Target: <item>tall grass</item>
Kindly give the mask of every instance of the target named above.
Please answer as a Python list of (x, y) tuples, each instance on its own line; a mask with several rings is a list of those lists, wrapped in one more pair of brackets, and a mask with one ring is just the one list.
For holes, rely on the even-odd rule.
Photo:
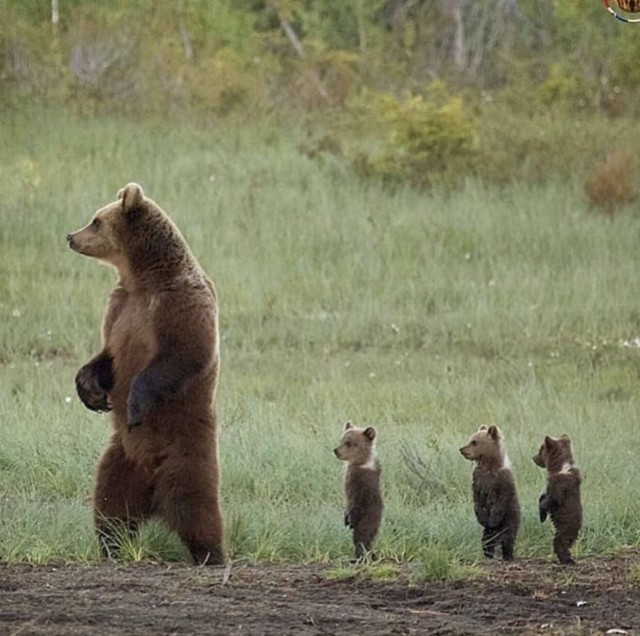
[[(545, 434), (570, 433), (584, 477), (585, 524), (577, 556), (612, 552), (640, 542), (639, 462), (640, 434), (636, 421), (640, 403), (640, 301), (635, 293), (640, 257), (637, 244), (640, 220), (631, 207), (612, 221), (590, 212), (581, 195), (581, 181), (489, 189), (473, 181), (458, 193), (387, 191), (357, 180), (339, 160), (312, 161), (296, 151), (295, 132), (257, 125), (245, 130), (79, 118), (53, 111), (1, 114), (0, 287), (0, 560), (96, 560), (89, 502), (94, 466), (109, 434), (108, 418), (85, 411), (73, 392), (74, 372), (98, 348), (100, 316), (115, 274), (67, 250), (64, 236), (82, 225), (128, 181), (135, 180), (172, 215), (217, 286), (221, 300), (223, 367), (219, 398), (224, 507), (230, 555), (260, 559), (325, 560), (351, 556), (350, 538), (342, 523), (342, 467), (332, 454), (346, 419), (377, 426), (386, 504), (385, 519), (376, 552), (397, 560), (419, 559), (431, 545), (462, 561), (480, 559), (480, 529), (472, 514), (469, 465), (456, 451), (480, 423), (497, 422), (505, 432), (523, 504), (523, 524), (517, 548), (519, 555), (550, 555), (552, 530), (536, 521), (537, 496), (546, 480), (530, 459)], [(176, 538), (152, 524), (129, 552), (131, 557), (186, 558)]]

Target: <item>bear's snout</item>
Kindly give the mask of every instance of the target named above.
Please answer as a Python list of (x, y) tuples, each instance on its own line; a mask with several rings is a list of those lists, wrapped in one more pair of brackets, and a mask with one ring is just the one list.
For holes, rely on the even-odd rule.
[(66, 239), (68, 244), (71, 249), (75, 250), (76, 248), (76, 244), (74, 243), (74, 239), (73, 234), (67, 234)]

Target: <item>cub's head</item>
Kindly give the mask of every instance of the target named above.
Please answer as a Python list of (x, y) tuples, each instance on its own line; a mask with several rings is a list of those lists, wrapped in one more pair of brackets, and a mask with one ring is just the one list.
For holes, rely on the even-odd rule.
[(334, 450), (336, 457), (353, 465), (364, 465), (374, 459), (375, 455), (375, 442), (376, 432), (373, 427), (361, 428), (353, 426), (352, 422), (346, 422), (344, 432), (340, 444)]
[(573, 465), (573, 459), (571, 441), (568, 435), (564, 434), (559, 438), (554, 438), (546, 436), (537, 454), (532, 458), (535, 464), (542, 468), (546, 468), (551, 472), (561, 472), (565, 465)]
[(81, 254), (98, 259), (118, 267), (122, 265), (127, 256), (126, 247), (127, 224), (143, 210), (145, 199), (143, 189), (138, 185), (132, 182), (118, 192), (118, 200), (105, 206), (97, 211), (87, 225), (66, 237), (70, 248)]
[(472, 461), (493, 460), (502, 461), (504, 455), (503, 446), (503, 436), (501, 431), (497, 426), (493, 425), (488, 427), (483, 425), (472, 435), (467, 444), (460, 449), (461, 454), (467, 459)]

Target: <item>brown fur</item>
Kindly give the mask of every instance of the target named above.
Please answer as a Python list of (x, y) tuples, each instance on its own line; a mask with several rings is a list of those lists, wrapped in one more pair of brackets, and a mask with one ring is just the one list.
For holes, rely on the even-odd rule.
[(118, 193), (118, 200), (97, 211), (88, 225), (67, 237), (71, 249), (116, 267), (120, 279), (110, 296), (102, 325), (102, 351), (79, 370), (75, 381), (80, 399), (92, 410), (113, 410), (114, 434), (99, 463), (94, 498), (94, 520), (103, 553), (108, 557), (116, 554), (120, 536), (136, 534), (139, 523), (157, 514), (181, 537), (196, 563), (217, 564), (224, 562), (222, 517), (219, 502), (219, 477), (215, 402), (219, 371), (218, 313), (215, 289), (194, 258), (179, 231), (166, 214), (133, 183)]
[(344, 519), (345, 525), (352, 529), (352, 534), (356, 559), (360, 559), (370, 552), (381, 522), (383, 510), (383, 504), (380, 487), (381, 468), (375, 454), (375, 429), (371, 427), (364, 429), (352, 426), (351, 422), (347, 422), (340, 444), (333, 452), (340, 459), (347, 462), (345, 477), (345, 489), (346, 509)]
[(520, 519), (520, 508), (514, 478), (506, 458), (502, 433), (497, 426), (481, 426), (460, 451), (465, 458), (476, 462), (472, 480), (475, 516), (484, 529), (482, 540), (483, 550), (486, 557), (493, 558), (496, 546), (501, 544), (503, 560), (509, 561), (514, 559), (514, 546)]
[(540, 521), (544, 522), (549, 514), (556, 531), (553, 543), (554, 552), (561, 564), (575, 564), (570, 551), (577, 538), (582, 525), (582, 507), (580, 493), (581, 478), (579, 470), (573, 465), (573, 458), (570, 438), (566, 434), (557, 439), (546, 436), (537, 454), (533, 457), (533, 461), (539, 466), (547, 469), (547, 491), (540, 496), (539, 503)]

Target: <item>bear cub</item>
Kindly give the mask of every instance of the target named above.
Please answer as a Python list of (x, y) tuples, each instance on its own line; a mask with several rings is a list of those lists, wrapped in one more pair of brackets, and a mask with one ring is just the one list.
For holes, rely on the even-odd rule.
[(337, 458), (347, 462), (345, 477), (345, 491), (346, 507), (344, 519), (345, 525), (352, 529), (352, 533), (356, 559), (360, 559), (370, 552), (381, 522), (383, 510), (383, 502), (380, 488), (381, 468), (376, 455), (375, 446), (376, 432), (373, 427), (361, 428), (355, 426), (350, 422), (346, 422), (340, 445), (333, 450)]
[(547, 490), (539, 497), (539, 509), (540, 519), (543, 523), (549, 514), (556, 531), (553, 543), (554, 551), (560, 563), (569, 565), (574, 563), (570, 550), (577, 538), (582, 524), (582, 508), (580, 492), (581, 478), (579, 470), (575, 467), (573, 457), (570, 438), (566, 435), (562, 435), (559, 439), (546, 436), (537, 454), (532, 458), (536, 465), (547, 470)]
[(469, 442), (459, 450), (465, 458), (476, 463), (472, 479), (473, 487), (474, 509), (477, 520), (484, 528), (482, 540), (484, 554), (488, 558), (493, 558), (496, 547), (500, 544), (502, 551), (502, 557), (506, 562), (514, 559), (514, 546), (520, 519), (520, 508), (514, 479), (505, 450), (503, 435), (497, 425), (482, 426), (471, 437)]

